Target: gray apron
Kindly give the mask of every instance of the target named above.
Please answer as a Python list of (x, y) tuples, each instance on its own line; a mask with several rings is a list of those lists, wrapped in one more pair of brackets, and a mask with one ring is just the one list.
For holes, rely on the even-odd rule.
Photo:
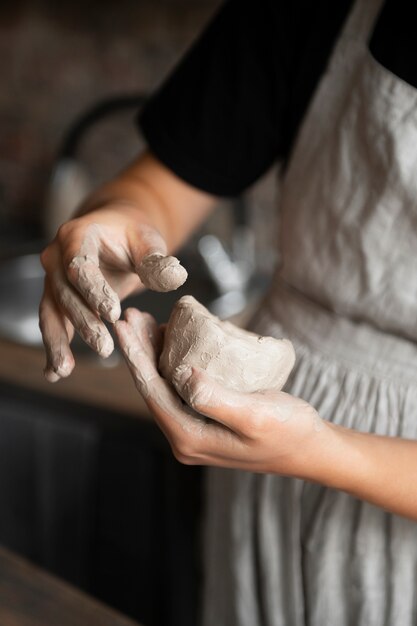
[[(309, 401), (324, 419), (363, 431), (417, 439), (417, 90), (386, 70), (371, 56), (366, 44), (381, 4), (380, 0), (358, 0), (354, 6), (335, 47), (301, 127), (283, 184), (280, 205), (280, 251), (283, 262), (252, 326), (259, 333), (291, 338), (297, 351), (297, 363), (286, 390)], [(345, 494), (300, 480), (228, 470), (208, 470), (203, 611), (203, 626), (415, 626), (417, 622), (417, 525)]]

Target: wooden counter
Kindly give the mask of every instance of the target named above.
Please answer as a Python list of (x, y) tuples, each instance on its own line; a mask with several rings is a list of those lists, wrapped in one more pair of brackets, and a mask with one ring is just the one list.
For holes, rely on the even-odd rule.
[(139, 626), (139, 624), (94, 599), (59, 579), (49, 574), (13, 553), (0, 547), (0, 625), (5, 626)]
[(0, 380), (58, 397), (105, 408), (128, 414), (135, 417), (151, 417), (145, 403), (136, 389), (127, 367), (122, 357), (109, 357), (108, 361), (103, 361), (94, 355), (77, 358), (76, 366), (71, 376), (53, 384), (46, 381), (43, 375), (45, 360), (43, 349), (20, 345), (0, 339)]

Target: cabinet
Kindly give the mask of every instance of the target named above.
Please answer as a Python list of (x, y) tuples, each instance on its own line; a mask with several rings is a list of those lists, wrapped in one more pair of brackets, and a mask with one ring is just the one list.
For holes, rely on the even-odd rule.
[(181, 466), (173, 457), (164, 438), (152, 421), (132, 418), (114, 411), (101, 409), (0, 382), (0, 543), (25, 556), (148, 626), (195, 626), (200, 575), (200, 531), (203, 473), (202, 468)]

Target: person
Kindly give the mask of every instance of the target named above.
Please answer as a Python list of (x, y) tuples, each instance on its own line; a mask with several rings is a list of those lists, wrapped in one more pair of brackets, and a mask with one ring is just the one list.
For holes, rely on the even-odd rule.
[[(114, 344), (102, 320), (114, 322), (117, 336), (137, 384), (178, 459), (186, 464), (208, 464), (202, 619), (203, 626), (349, 626), (413, 626), (417, 621), (415, 590), (417, 579), (417, 324), (416, 256), (417, 240), (417, 72), (411, 3), (375, 0), (297, 2), (231, 0), (227, 1), (192, 49), (150, 101), (139, 120), (150, 149), (115, 178), (93, 193), (73, 219), (64, 225), (41, 256), (47, 279), (39, 316), (47, 355), (46, 377), (52, 382), (69, 375), (75, 363), (69, 345), (75, 329), (102, 357), (110, 353)], [(178, 248), (209, 213), (219, 197), (239, 195), (276, 161), (280, 162), (279, 245), (282, 261), (250, 328), (259, 333), (292, 339), (298, 358), (285, 392), (240, 394), (221, 387), (197, 369), (176, 372), (192, 407), (210, 420), (192, 418), (156, 368), (160, 332), (149, 315), (131, 310), (120, 320), (120, 300), (142, 285), (136, 271), (155, 253), (159, 259)]]

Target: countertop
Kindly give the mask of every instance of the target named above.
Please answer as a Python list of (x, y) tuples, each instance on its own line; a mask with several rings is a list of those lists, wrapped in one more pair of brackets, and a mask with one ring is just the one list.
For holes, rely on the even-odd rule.
[(0, 547), (0, 624), (7, 626), (89, 626), (140, 626), (137, 622), (132, 620), (59, 579), (49, 574), (8, 550)]
[(73, 372), (70, 377), (53, 384), (46, 381), (43, 375), (43, 370), (45, 363), (45, 356), (42, 348), (30, 347), (0, 339), (0, 379), (25, 388), (45, 393), (49, 395), (117, 411), (136, 417), (151, 417), (144, 401), (136, 389), (124, 360), (120, 356), (115, 366), (106, 366), (106, 362), (94, 357), (79, 357)]

